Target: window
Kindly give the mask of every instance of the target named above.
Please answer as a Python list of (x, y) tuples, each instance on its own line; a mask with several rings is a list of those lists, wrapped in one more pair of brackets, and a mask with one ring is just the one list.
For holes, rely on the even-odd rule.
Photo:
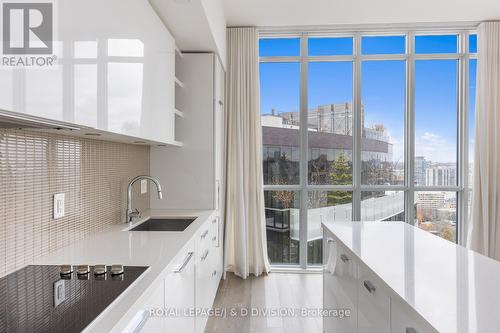
[(417, 60), (415, 66), (415, 172), (415, 185), (420, 186), (457, 186), (457, 119), (458, 115), (457, 108), (457, 60)]
[(353, 81), (353, 69), (352, 62), (310, 62), (309, 67), (309, 76), (308, 125), (308, 183), (316, 185), (352, 185), (352, 147), (353, 141), (352, 137), (353, 93), (352, 87)]
[[(465, 32), (445, 34), (413, 33), (369, 34), (351, 33), (314, 35), (306, 33), (280, 38), (262, 38), (260, 42), (261, 119), (263, 127), (263, 160), (268, 250), (273, 265), (294, 265), (306, 268), (320, 264), (322, 256), (321, 221), (342, 222), (357, 220), (366, 221), (405, 221), (453, 242), (458, 241), (469, 208), (472, 162), (473, 123), (477, 43), (475, 34)], [(469, 127), (462, 126), (459, 119), (468, 119)], [(468, 156), (470, 163), (463, 163), (462, 156)]]
[(404, 54), (406, 46), (406, 40), (405, 36), (362, 36), (362, 55), (379, 54)]
[(361, 109), (362, 113), (361, 164), (361, 179), (363, 185), (404, 185), (404, 132), (405, 110), (405, 82), (406, 62), (401, 60), (367, 61), (362, 63), (362, 104)]
[(299, 135), (300, 119), (299, 113), (300, 79), (300, 63), (262, 63), (260, 67), (261, 113), (261, 122), (263, 134), (264, 154), (263, 164), (264, 184), (269, 185), (282, 185), (299, 184), (299, 165), (300, 161), (299, 144), (300, 139)]
[(353, 37), (322, 38), (318, 38), (312, 37), (308, 39), (308, 54), (311, 56), (322, 56), (345, 55), (353, 55)]

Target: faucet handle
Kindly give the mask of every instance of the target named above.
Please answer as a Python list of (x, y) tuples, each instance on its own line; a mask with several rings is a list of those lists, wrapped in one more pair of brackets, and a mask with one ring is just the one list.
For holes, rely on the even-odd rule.
[(140, 212), (137, 208), (132, 211), (128, 213), (129, 221), (130, 222), (132, 222), (133, 218), (139, 218), (141, 217), (141, 213)]

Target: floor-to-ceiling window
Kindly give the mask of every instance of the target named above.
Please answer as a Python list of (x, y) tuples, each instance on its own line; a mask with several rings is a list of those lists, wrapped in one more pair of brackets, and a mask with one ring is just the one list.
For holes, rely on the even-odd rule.
[(309, 267), (320, 264), (322, 256), (321, 221), (405, 221), (451, 241), (458, 241), (469, 210), (472, 162), (471, 149), (474, 105), (476, 36), (469, 30), (426, 31), (387, 31), (379, 32), (270, 34), (262, 34), (260, 41), (261, 120), (263, 128), (263, 161), (268, 251), (272, 265)]

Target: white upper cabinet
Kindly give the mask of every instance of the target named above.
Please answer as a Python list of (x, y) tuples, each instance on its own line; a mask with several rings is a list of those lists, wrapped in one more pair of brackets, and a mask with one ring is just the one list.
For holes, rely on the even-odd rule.
[(175, 87), (175, 41), (148, 2), (143, 0), (59, 0), (54, 2), (54, 38), (53, 53), (57, 58), (56, 65), (49, 67), (0, 67), (0, 109), (62, 121), (110, 132), (163, 143), (173, 143), (175, 122), (174, 109)]

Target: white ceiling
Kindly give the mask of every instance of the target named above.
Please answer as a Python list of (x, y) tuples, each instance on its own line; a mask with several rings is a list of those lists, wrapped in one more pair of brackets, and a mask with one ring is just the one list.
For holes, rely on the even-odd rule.
[(500, 0), (223, 0), (223, 4), (227, 22), (227, 26), (288, 26), (311, 25), (353, 24), (402, 23), (409, 23), (473, 21), (500, 19)]

